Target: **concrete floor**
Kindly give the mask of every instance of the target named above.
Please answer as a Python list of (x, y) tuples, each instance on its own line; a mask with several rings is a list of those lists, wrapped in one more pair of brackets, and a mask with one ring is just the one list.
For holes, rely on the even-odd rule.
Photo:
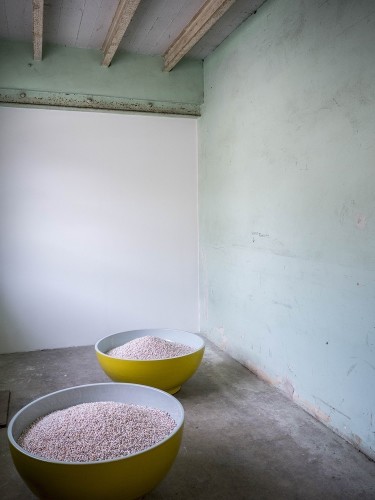
[[(185, 384), (177, 396), (185, 408), (186, 420), (183, 442), (176, 462), (166, 478), (146, 499), (192, 499), (196, 500), (245, 499), (375, 499), (375, 464), (286, 398), (283, 394), (258, 379), (246, 369), (208, 342), (203, 363), (195, 376)], [(11, 390), (10, 416), (33, 399), (59, 389), (82, 384), (109, 381), (98, 366), (92, 346), (25, 353), (0, 355), (0, 390)], [(35, 498), (24, 485), (13, 466), (8, 449), (5, 429), (1, 429), (0, 450), (0, 495), (3, 500), (26, 500)]]

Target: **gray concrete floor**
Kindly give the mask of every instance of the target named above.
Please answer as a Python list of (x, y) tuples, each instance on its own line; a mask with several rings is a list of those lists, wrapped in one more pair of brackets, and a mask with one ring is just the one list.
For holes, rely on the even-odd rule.
[[(264, 383), (235, 361), (208, 342), (201, 368), (176, 396), (185, 407), (186, 419), (183, 442), (177, 460), (168, 475), (154, 491), (144, 497), (148, 500), (165, 499), (237, 499), (375, 499), (375, 464), (286, 398), (282, 393)], [(0, 390), (11, 390), (10, 417), (23, 406), (39, 396), (70, 386), (109, 381), (97, 363), (92, 346), (34, 352), (0, 355)], [(35, 498), (23, 484), (12, 464), (6, 440), (6, 429), (0, 429), (0, 495), (3, 500), (26, 500)]]

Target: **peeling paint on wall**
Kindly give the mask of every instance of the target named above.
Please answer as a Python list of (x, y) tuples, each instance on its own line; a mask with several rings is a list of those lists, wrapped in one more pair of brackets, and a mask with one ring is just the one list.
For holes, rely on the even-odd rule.
[(285, 0), (264, 3), (257, 13), (234, 32), (204, 62), (205, 102), (199, 123), (200, 153), (199, 201), (200, 211), (200, 247), (205, 256), (205, 288), (215, 291), (200, 298), (208, 302), (209, 318), (200, 325), (218, 345), (224, 341), (217, 325), (225, 325), (225, 349), (253, 372), (276, 386), (310, 413), (375, 459), (375, 434), (370, 424), (370, 413), (375, 413), (374, 369), (375, 323), (375, 228), (372, 222), (375, 215), (374, 138), (375, 97), (374, 86), (375, 8), (371, 1), (357, 1), (355, 9), (347, 8), (351, 3), (338, 0), (320, 1)]
[(254, 364), (252, 361), (249, 360), (242, 363), (242, 364), (259, 378), (270, 384), (274, 386), (279, 386), (280, 382), (281, 381), (277, 378), (272, 377), (267, 373), (263, 370)]

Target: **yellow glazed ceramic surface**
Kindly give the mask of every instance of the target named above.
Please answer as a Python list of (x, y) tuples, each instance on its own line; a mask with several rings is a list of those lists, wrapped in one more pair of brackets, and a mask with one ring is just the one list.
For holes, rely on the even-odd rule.
[[(17, 470), (32, 492), (40, 498), (55, 500), (130, 500), (135, 499), (152, 490), (166, 475), (177, 455), (182, 437), (184, 414), (181, 404), (172, 396), (156, 389), (139, 385), (110, 383), (106, 384), (97, 384), (75, 387), (50, 394), (31, 403), (18, 412), (9, 424), (8, 436), (12, 457)], [(152, 407), (167, 411), (175, 420), (177, 424), (175, 431), (159, 444), (142, 452), (118, 459), (95, 462), (78, 463), (49, 461), (32, 455), (21, 448), (16, 442), (23, 429), (37, 418), (53, 411), (85, 402), (115, 401)]]
[[(118, 333), (104, 338), (98, 341), (95, 346), (96, 354), (99, 362), (105, 373), (113, 380), (117, 382), (127, 382), (147, 385), (164, 390), (172, 394), (176, 393), (180, 389), (181, 385), (185, 382), (193, 375), (200, 365), (204, 352), (204, 342), (202, 338), (195, 334), (188, 332), (176, 330), (158, 329), (145, 329)], [(189, 346), (194, 349), (193, 353), (184, 356), (159, 360), (125, 360), (109, 356), (105, 353), (111, 349), (122, 345), (132, 340), (146, 335), (158, 337), (171, 341), (181, 343)]]

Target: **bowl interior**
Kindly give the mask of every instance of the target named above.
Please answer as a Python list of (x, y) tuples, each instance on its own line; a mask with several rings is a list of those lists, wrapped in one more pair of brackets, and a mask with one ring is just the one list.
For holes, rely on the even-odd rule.
[[(24, 429), (38, 418), (54, 411), (66, 408), (75, 405), (83, 403), (103, 401), (112, 401), (124, 403), (141, 405), (159, 409), (168, 412), (175, 421), (177, 425), (173, 432), (162, 441), (163, 442), (175, 434), (182, 426), (184, 419), (184, 411), (182, 406), (177, 399), (161, 390), (146, 386), (136, 384), (118, 383), (102, 383), (74, 387), (55, 392), (42, 397), (32, 402), (20, 410), (12, 419), (8, 427), (8, 437), (13, 446), (28, 455), (33, 456), (17, 444), (17, 440)], [(152, 447), (160, 445), (160, 442)], [(148, 450), (144, 450), (141, 454)], [(47, 459), (40, 459), (47, 461)]]
[(204, 340), (199, 336), (190, 332), (180, 330), (166, 329), (144, 329), (140, 330), (126, 331), (110, 335), (103, 338), (98, 341), (95, 346), (96, 351), (105, 354), (111, 349), (118, 347), (132, 340), (145, 336), (151, 336), (158, 337), (162, 339), (187, 345), (195, 351), (201, 350), (204, 346)]

